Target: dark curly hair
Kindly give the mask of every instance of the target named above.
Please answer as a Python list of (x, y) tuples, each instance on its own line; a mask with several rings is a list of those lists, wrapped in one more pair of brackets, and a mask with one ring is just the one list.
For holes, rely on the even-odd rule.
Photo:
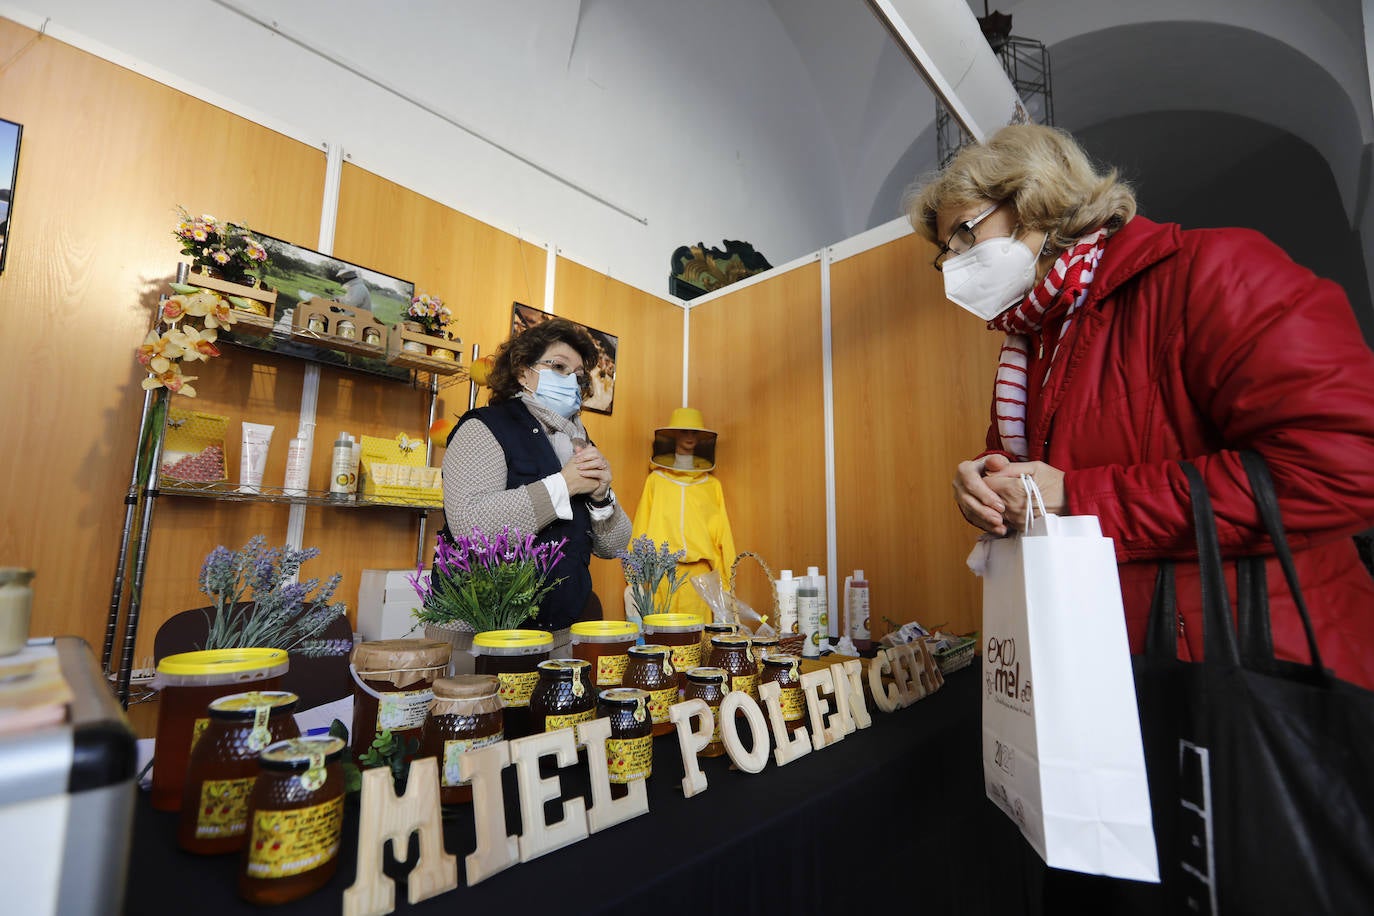
[(584, 399), (590, 394), (590, 382), (587, 372), (598, 363), (598, 351), (589, 333), (582, 327), (562, 318), (552, 318), (527, 329), (500, 345), (495, 355), (488, 382), (491, 403), (518, 397), (522, 390), (519, 380), (520, 374), (543, 356), (549, 346), (559, 342), (569, 345), (581, 356), (584, 372), (581, 387)]

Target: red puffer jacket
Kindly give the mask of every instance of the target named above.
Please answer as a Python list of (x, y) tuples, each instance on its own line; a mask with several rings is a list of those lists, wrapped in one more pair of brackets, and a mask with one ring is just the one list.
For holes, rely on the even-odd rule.
[[(1345, 679), (1374, 689), (1374, 581), (1360, 563), (1350, 535), (1374, 525), (1374, 362), (1340, 286), (1312, 275), (1257, 232), (1235, 229), (1189, 230), (1136, 217), (1109, 240), (1087, 299), (1075, 316), (1047, 384), (1030, 398), (1027, 426), (1031, 457), (1065, 471), (1066, 514), (1098, 515), (1105, 535), (1115, 540), (1132, 652), (1141, 652), (1158, 560), (1195, 558), (1188, 486), (1178, 462), (1186, 457), (1199, 468), (1212, 495), (1223, 553), (1230, 557), (1267, 551), (1237, 449), (1257, 450), (1269, 465), (1324, 664)], [(1276, 655), (1307, 662), (1303, 629), (1276, 560), (1266, 563)], [(1178, 566), (1182, 659), (1202, 658), (1202, 634), (1196, 562)], [(1044, 357), (1033, 352), (1029, 378), (1043, 381)], [(988, 449), (1000, 450), (995, 423), (988, 433)], [(1227, 563), (1233, 599), (1235, 564)]]

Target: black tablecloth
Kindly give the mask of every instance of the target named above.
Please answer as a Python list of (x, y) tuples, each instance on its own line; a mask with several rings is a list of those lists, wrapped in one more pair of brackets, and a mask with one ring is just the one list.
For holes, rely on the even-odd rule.
[[(935, 913), (1021, 913), (1044, 872), (1010, 823), (985, 799), (981, 771), (977, 665), (951, 675), (941, 690), (901, 711), (873, 714), (873, 726), (786, 765), (751, 774), (730, 769), (728, 757), (702, 761), (710, 788), (691, 799), (681, 794), (682, 767), (675, 735), (655, 739), (654, 772), (648, 783), (648, 813), (467, 888), (462, 859), (476, 847), (470, 808), (445, 823), (445, 845), (458, 859), (459, 888), (411, 906), (402, 880), (396, 883), (396, 912), (516, 914), (633, 913), (804, 913), (896, 904)], [(175, 846), (177, 815), (154, 811), (143, 794), (138, 801), (126, 911), (130, 914), (187, 913), (261, 913), (236, 896), (237, 856), (197, 857)], [(357, 806), (349, 804), (338, 872), (325, 888), (280, 910), (296, 913), (339, 913), (344, 889), (353, 884), (356, 859)], [(585, 765), (564, 770), (565, 797), (585, 787)], [(515, 810), (513, 769), (505, 771), (508, 808)], [(518, 833), (518, 817), (508, 813), (510, 834)]]

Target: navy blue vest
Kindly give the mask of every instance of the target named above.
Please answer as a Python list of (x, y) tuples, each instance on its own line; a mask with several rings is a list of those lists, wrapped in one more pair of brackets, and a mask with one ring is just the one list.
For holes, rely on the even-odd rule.
[[(537, 543), (555, 542), (566, 537), (563, 560), (554, 568), (551, 578), (563, 580), (542, 599), (537, 617), (523, 626), (551, 630), (566, 628), (579, 619), (592, 590), (589, 566), (592, 554), (591, 519), (585, 495), (571, 496), (573, 520), (558, 519), (536, 534)], [(511, 399), (466, 412), (460, 419), (454, 431), (464, 423), (476, 419), (487, 427), (503, 450), (508, 470), (506, 489), (523, 486), (559, 472), (562, 466), (539, 422), (519, 399)], [(451, 538), (447, 523), (440, 534)], [(499, 532), (486, 532), (490, 537)]]

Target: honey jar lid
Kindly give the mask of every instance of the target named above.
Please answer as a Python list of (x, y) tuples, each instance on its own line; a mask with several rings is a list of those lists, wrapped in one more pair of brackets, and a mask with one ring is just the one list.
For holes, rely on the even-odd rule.
[(639, 626), (631, 621), (599, 620), (601, 621), (586, 621), (575, 623), (571, 626), (571, 635), (581, 637), (630, 637), (637, 636), (639, 632)]
[(749, 637), (735, 634), (725, 634), (711, 637), (711, 644), (714, 647), (727, 648), (748, 648), (751, 644)]
[(688, 669), (686, 673), (688, 680), (698, 683), (708, 684), (713, 683), (728, 683), (729, 674), (724, 669), (717, 667), (700, 666)]
[(520, 655), (546, 651), (553, 645), (553, 634), (544, 631), (521, 629), (486, 631), (473, 636), (473, 648), (483, 654)]
[(499, 679), (493, 675), (479, 675), (474, 674), (435, 679), (432, 688), (436, 699), (479, 699), (497, 695), (499, 688)]
[(259, 763), (264, 769), (281, 770), (307, 770), (313, 764), (327, 764), (339, 759), (346, 743), (336, 736), (318, 735), (281, 740), (270, 745), (259, 754)]
[(453, 646), (448, 641), (420, 639), (391, 639), (362, 642), (353, 649), (351, 662), (361, 675), (370, 672), (409, 671), (447, 666)]
[(775, 646), (779, 644), (780, 640), (778, 636), (750, 636), (751, 643), (755, 646)]
[(704, 629), (708, 632), (726, 634), (733, 634), (737, 632), (737, 625), (733, 623), (708, 623), (704, 625)]
[(792, 655), (780, 652), (770, 652), (763, 655), (763, 662), (765, 665), (788, 666), (798, 663), (801, 659)]
[(572, 677), (591, 666), (587, 660), (572, 658), (558, 658), (540, 662), (536, 667), (542, 671), (547, 671), (558, 677)]
[(600, 691), (599, 702), (611, 705), (626, 706), (647, 702), (650, 696), (649, 692), (642, 689), (630, 687), (616, 687)]
[(231, 675), (281, 667), (284, 673), (289, 663), (287, 650), (270, 648), (239, 648), (231, 649), (202, 650), (172, 655), (163, 658), (157, 665), (157, 673), (176, 676), (208, 676)]
[(298, 701), (298, 695), (284, 691), (249, 691), (220, 697), (210, 701), (209, 712), (212, 717), (221, 719), (244, 720), (253, 719), (259, 709), (267, 708), (270, 714), (281, 712), (291, 712)]
[(683, 613), (657, 613), (645, 616), (643, 620), (647, 632), (682, 632), (700, 629), (703, 622), (701, 617), (695, 614)]
[(656, 644), (644, 644), (629, 647), (627, 651), (629, 654), (643, 656), (660, 655), (671, 656), (672, 649), (669, 646)]

